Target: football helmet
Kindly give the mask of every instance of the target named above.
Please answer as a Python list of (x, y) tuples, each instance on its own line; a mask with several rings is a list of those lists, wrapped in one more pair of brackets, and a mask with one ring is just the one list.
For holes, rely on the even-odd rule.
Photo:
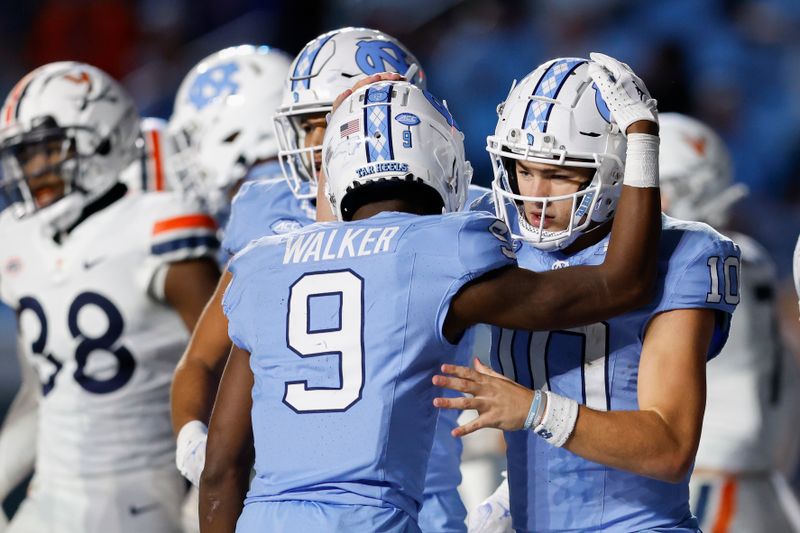
[(130, 191), (153, 191), (180, 190), (180, 184), (174, 176), (168, 163), (170, 159), (169, 152), (172, 146), (167, 137), (167, 122), (163, 119), (155, 117), (146, 117), (141, 119), (140, 128), (140, 136), (137, 142), (138, 152), (136, 160), (127, 168), (123, 172), (120, 179), (127, 186)]
[(184, 190), (192, 191), (208, 203), (208, 208), (215, 214), (225, 211), (230, 204), (229, 191), (257, 161), (275, 158), (278, 152), (278, 145), (270, 119), (280, 103), (283, 85), (292, 59), (284, 52), (264, 46), (242, 45), (221, 50), (201, 60), (183, 79), (176, 96), (173, 114), (169, 120), (168, 131), (173, 144), (170, 163)]
[(0, 187), (18, 218), (36, 213), (57, 230), (65, 230), (77, 221), (84, 207), (100, 197), (118, 182), (120, 174), (136, 158), (139, 129), (139, 117), (132, 99), (119, 83), (98, 68), (80, 62), (54, 62), (38, 68), (21, 79), (6, 98), (0, 119), (0, 163), (3, 171)]
[(412, 201), (429, 202), (447, 212), (458, 211), (464, 206), (472, 173), (471, 165), (465, 159), (463, 136), (446, 106), (429, 93), (407, 82), (381, 82), (363, 87), (347, 98), (331, 117), (323, 142), (323, 165), (327, 178), (327, 195), (338, 220), (350, 220), (358, 207), (388, 191), (390, 195), (380, 199), (396, 198), (390, 194), (411, 192)]
[(275, 130), (281, 147), (279, 158), (284, 175), (296, 197), (300, 199), (307, 199), (316, 197), (317, 174), (321, 160), (321, 145), (305, 146), (305, 133), (302, 126), (303, 117), (314, 115), (323, 116), (331, 110), (333, 102), (338, 95), (351, 87), (361, 78), (382, 72), (396, 72), (405, 76), (412, 83), (424, 89), (426, 85), (425, 75), (416, 57), (396, 39), (380, 31), (370, 29), (349, 27), (332, 31), (321, 35), (307, 44), (293, 62), (285, 86), (281, 105), (274, 118)]
[(733, 175), (731, 158), (723, 140), (712, 129), (696, 119), (677, 113), (665, 113), (660, 115), (660, 135), (661, 141), (659, 165), (662, 196), (667, 214), (681, 219), (703, 221), (720, 228), (728, 223), (731, 206), (748, 193), (745, 184), (732, 184)]
[[(555, 250), (565, 248), (593, 224), (598, 224), (612, 218), (621, 190), (627, 142), (611, 119), (610, 112), (588, 72), (589, 60), (577, 58), (558, 58), (542, 64), (518, 83), (514, 83), (508, 96), (498, 107), (498, 121), (494, 135), (487, 137), (487, 150), (492, 161), (494, 177), (492, 185), (497, 215), (508, 225), (514, 238), (522, 239), (543, 250)], [(515, 160), (562, 166), (595, 169), (594, 177), (585, 187), (573, 194), (548, 197), (521, 196), (517, 185)], [(537, 226), (526, 219), (523, 202), (535, 202), (541, 205), (543, 213), (554, 202), (570, 202), (572, 213), (568, 227), (558, 231), (548, 231), (543, 228), (545, 216)]]

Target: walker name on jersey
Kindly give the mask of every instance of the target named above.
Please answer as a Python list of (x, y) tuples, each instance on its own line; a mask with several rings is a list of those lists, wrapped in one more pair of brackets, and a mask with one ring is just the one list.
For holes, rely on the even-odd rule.
[(385, 163), (378, 163), (372, 164), (356, 169), (356, 172), (359, 178), (378, 173), (389, 172), (408, 172), (408, 163), (387, 162)]
[(393, 251), (394, 245), (393, 240), (400, 228), (396, 226), (389, 227), (336, 229), (302, 234), (287, 237), (285, 247), (283, 264), (295, 263), (305, 263), (311, 261), (321, 261), (366, 256)]

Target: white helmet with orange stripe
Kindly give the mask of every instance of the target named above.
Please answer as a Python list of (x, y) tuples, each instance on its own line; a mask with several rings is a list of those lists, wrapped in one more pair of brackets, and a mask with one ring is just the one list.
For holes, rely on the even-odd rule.
[(660, 122), (660, 136), (661, 142), (659, 162), (662, 204), (663, 210), (671, 216), (681, 219), (703, 221), (715, 227), (724, 227), (729, 221), (731, 207), (749, 192), (745, 184), (733, 184), (733, 169), (730, 154), (722, 138), (712, 129), (697, 119), (677, 113), (663, 113)]
[(131, 191), (146, 191), (144, 192), (175, 190), (181, 191), (181, 184), (177, 179), (172, 171), (172, 167), (168, 164), (172, 145), (168, 140), (167, 133), (167, 120), (155, 117), (146, 117), (141, 119), (141, 133), (138, 142), (139, 153), (136, 161), (124, 171), (121, 179)]
[(79, 218), (83, 208), (107, 192), (119, 179), (120, 174), (136, 157), (140, 120), (132, 99), (120, 84), (103, 71), (87, 64), (75, 62), (55, 62), (38, 68), (27, 75), (16, 85), (7, 98), (1, 112), (2, 124), (0, 131), (0, 158), (3, 170), (0, 189), (19, 218), (37, 212), (58, 230), (66, 229)]
[(201, 60), (185, 77), (177, 93), (168, 131), (175, 149), (171, 164), (185, 189), (192, 189), (208, 202), (212, 212), (223, 210), (230, 201), (227, 192), (259, 161), (275, 158), (278, 152), (278, 145), (271, 122), (271, 117), (280, 103), (283, 85), (291, 60), (285, 52), (265, 46), (242, 45), (221, 50)]

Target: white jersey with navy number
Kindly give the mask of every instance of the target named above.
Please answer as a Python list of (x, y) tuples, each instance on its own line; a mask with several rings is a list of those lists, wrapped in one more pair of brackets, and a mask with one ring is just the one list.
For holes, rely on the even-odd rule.
[(270, 237), (254, 242), (230, 262), (233, 277), (223, 302), (233, 342), (250, 353), (254, 380), (252, 417), (257, 469), (245, 504), (263, 501), (306, 500), (330, 503), (396, 507), (415, 517), (420, 504), (438, 411), (431, 404), (437, 392), (430, 382), (442, 362), (456, 361), (461, 347), (443, 339), (442, 328), (452, 297), (470, 280), (514, 262), (505, 225), (491, 217), (476, 212), (424, 217), (398, 213), (383, 213), (365, 220), (338, 224), (314, 224), (292, 234)]
[[(731, 315), (739, 300), (739, 249), (733, 242), (702, 223), (680, 221), (663, 216), (659, 253), (659, 268), (656, 294), (651, 303), (637, 310), (600, 323), (560, 331), (530, 332), (493, 328), (491, 359), (493, 367), (526, 387), (547, 389), (599, 411), (638, 409), (637, 380), (644, 333), (648, 322), (659, 313), (677, 309), (710, 309), (716, 311), (717, 319), (708, 359), (717, 355), (727, 339)], [(614, 531), (671, 530), (696, 531), (697, 523), (689, 508), (688, 474), (681, 483), (667, 483), (591, 462), (563, 449), (552, 446), (532, 432), (506, 432), (511, 511), (514, 529), (518, 531)], [(578, 265), (598, 265), (605, 260), (608, 241), (607, 237), (599, 243), (570, 256), (557, 252), (546, 253), (527, 245), (517, 251), (520, 265), (535, 271), (544, 271)], [(588, 295), (585, 305), (592, 305)]]
[(223, 251), (232, 256), (239, 252), (251, 241), (266, 236), (282, 234), (297, 230), (314, 222), (316, 214), (314, 205), (309, 200), (298, 200), (291, 191), (286, 180), (282, 177), (275, 177), (269, 174), (271, 177), (253, 177), (244, 183), (232, 202), (230, 218), (227, 223), (222, 241)]
[(17, 221), (7, 209), (0, 216), (0, 298), (17, 312), (26, 358), (36, 369), (42, 386), (36, 464), (37, 476), (41, 479), (112, 475), (120, 472), (167, 466), (174, 461), (174, 438), (170, 427), (169, 388), (175, 366), (189, 336), (178, 314), (162, 303), (164, 270), (170, 262), (209, 256), (217, 247), (214, 222), (175, 193), (128, 194), (86, 219), (58, 244), (45, 233), (36, 216)]
[(778, 428), (773, 427), (777, 421), (781, 426), (788, 422), (776, 420), (780, 413), (779, 409), (787, 391), (782, 391), (783, 347), (780, 338), (775, 306), (776, 278), (775, 267), (765, 250), (754, 240), (744, 235), (730, 235), (741, 248), (743, 269), (740, 287), (742, 295), (730, 333), (729, 339), (720, 357), (709, 363), (707, 371), (707, 399), (701, 439), (695, 463), (697, 469), (709, 469), (731, 472), (766, 471), (772, 469), (772, 456), (771, 449), (774, 444), (770, 437)]

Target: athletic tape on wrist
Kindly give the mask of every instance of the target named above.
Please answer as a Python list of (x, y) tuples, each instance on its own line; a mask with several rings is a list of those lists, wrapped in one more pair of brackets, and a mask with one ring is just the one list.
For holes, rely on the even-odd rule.
[(545, 394), (547, 403), (542, 421), (534, 430), (537, 435), (543, 438), (550, 444), (556, 447), (562, 447), (567, 441), (573, 432), (577, 420), (578, 410), (578, 403), (574, 400), (547, 391)]
[(658, 167), (660, 138), (654, 135), (639, 133), (632, 133), (627, 136), (627, 151), (623, 182), (624, 185), (641, 188), (652, 188), (659, 187), (659, 171)]

